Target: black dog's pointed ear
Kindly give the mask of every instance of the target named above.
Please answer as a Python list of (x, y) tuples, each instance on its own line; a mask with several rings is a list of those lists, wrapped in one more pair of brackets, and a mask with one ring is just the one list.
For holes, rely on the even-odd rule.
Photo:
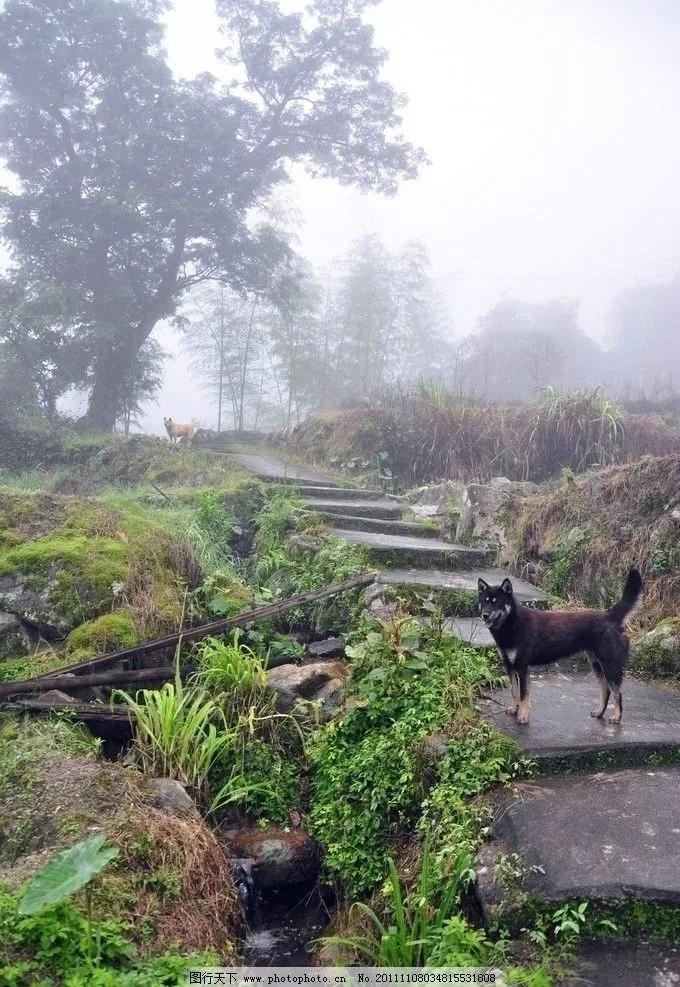
[(505, 578), (501, 585), (501, 589), (507, 594), (513, 594), (513, 589), (512, 584), (509, 578)]
[(478, 580), (478, 591), (481, 593), (485, 592), (489, 587), (489, 585), (484, 579), (480, 578)]

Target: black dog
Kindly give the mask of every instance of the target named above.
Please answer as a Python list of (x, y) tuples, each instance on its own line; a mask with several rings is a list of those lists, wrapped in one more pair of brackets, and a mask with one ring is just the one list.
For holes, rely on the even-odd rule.
[(528, 670), (530, 666), (547, 664), (583, 651), (587, 652), (600, 687), (600, 704), (590, 715), (599, 718), (604, 716), (612, 692), (615, 697), (615, 708), (609, 723), (620, 723), (622, 716), (622, 682), (625, 663), (629, 652), (629, 641), (623, 630), (624, 622), (636, 605), (642, 593), (643, 585), (640, 573), (631, 568), (626, 580), (621, 601), (607, 611), (584, 610), (575, 612), (533, 610), (518, 604), (515, 600), (511, 580), (505, 579), (500, 586), (493, 587), (479, 578), (479, 605), (482, 616), (493, 637), (510, 679), (512, 702), (506, 712), (517, 716), (517, 723), (526, 724), (529, 719)]

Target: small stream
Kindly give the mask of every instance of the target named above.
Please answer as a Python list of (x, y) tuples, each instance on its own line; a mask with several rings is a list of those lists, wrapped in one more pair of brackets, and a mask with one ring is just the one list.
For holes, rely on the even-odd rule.
[(244, 944), (244, 963), (254, 966), (309, 966), (311, 959), (309, 949), (311, 943), (322, 934), (331, 917), (332, 896), (323, 894), (315, 881), (312, 885), (295, 885), (284, 890), (255, 893), (247, 910), (248, 928)]

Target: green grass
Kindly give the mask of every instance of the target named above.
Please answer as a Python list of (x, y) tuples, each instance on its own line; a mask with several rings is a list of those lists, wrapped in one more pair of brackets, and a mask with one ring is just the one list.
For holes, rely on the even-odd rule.
[(118, 689), (113, 695), (127, 704), (134, 718), (134, 754), (142, 771), (148, 774), (176, 779), (189, 788), (203, 805), (209, 805), (208, 777), (213, 764), (226, 748), (234, 746), (235, 732), (228, 727), (218, 700), (203, 689), (183, 686), (178, 683), (167, 683), (159, 690), (142, 690), (134, 696)]

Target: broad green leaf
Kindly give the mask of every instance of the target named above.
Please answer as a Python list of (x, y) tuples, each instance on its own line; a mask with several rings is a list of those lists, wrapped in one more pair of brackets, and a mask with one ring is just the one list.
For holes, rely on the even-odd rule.
[(120, 854), (118, 848), (111, 846), (105, 846), (105, 836), (100, 834), (88, 840), (82, 841), (56, 855), (32, 878), (25, 890), (19, 905), (19, 914), (30, 915), (37, 913), (81, 889), (112, 860)]

